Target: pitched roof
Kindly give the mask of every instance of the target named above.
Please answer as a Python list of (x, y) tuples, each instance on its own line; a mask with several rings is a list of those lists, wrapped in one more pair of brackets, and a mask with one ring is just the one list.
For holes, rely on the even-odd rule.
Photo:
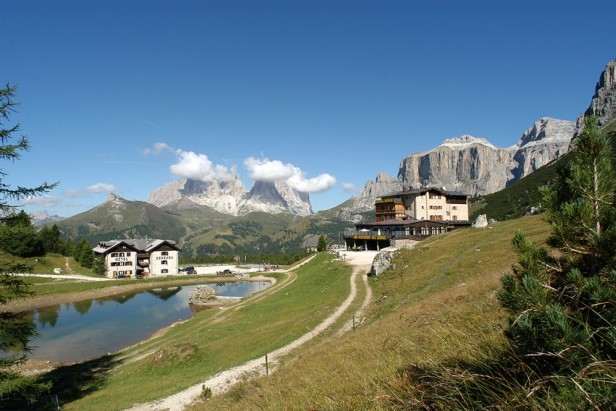
[(175, 241), (170, 240), (152, 239), (123, 239), (121, 240), (114, 240), (102, 241), (92, 250), (96, 253), (102, 254), (107, 253), (116, 248), (120, 245), (124, 244), (138, 252), (150, 252), (155, 250), (164, 244), (166, 244), (179, 251), (182, 250), (176, 245)]

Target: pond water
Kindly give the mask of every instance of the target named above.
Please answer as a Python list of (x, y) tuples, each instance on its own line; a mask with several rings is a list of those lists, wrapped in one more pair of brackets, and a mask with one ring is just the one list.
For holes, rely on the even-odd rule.
[[(40, 336), (31, 342), (32, 352), (28, 357), (32, 359), (71, 362), (94, 358), (114, 352), (148, 338), (151, 334), (177, 321), (190, 318), (192, 314), (188, 301), (191, 291), (196, 286), (190, 285), (145, 290), (38, 309), (25, 313), (35, 324)], [(209, 284), (220, 296), (243, 297), (269, 287), (269, 282), (245, 282)]]

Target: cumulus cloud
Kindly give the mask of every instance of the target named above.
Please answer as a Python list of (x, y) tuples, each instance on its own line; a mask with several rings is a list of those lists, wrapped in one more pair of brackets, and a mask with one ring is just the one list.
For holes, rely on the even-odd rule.
[(57, 197), (46, 195), (42, 196), (29, 196), (24, 199), (24, 203), (28, 205), (34, 205), (48, 207), (53, 207), (61, 201)]
[(89, 196), (89, 194), (83, 191), (81, 191), (73, 189), (68, 189), (63, 192), (63, 195), (68, 198), (85, 198)]
[(145, 148), (143, 151), (143, 155), (147, 157), (153, 155), (159, 155), (168, 152), (173, 152), (175, 151), (172, 147), (167, 144), (163, 142), (158, 142), (154, 144), (152, 148)]
[(303, 171), (299, 168), (289, 163), (284, 163), (278, 160), (270, 160), (266, 158), (259, 158), (249, 157), (244, 162), (251, 179), (258, 181), (267, 181), (271, 182), (284, 181), (297, 191), (311, 193), (322, 192), (332, 187), (336, 181), (334, 177), (326, 173), (310, 179), (306, 178)]
[(308, 179), (302, 174), (295, 175), (290, 178), (287, 182), (290, 186), (298, 191), (302, 192), (311, 193), (316, 193), (325, 191), (332, 187), (336, 182), (336, 178), (326, 173), (324, 173), (316, 177)]
[(291, 164), (287, 163), (286, 164), (278, 160), (270, 160), (266, 158), (259, 159), (252, 157), (250, 157), (243, 161), (249, 173), (250, 179), (257, 181), (268, 181), (272, 182), (279, 181), (284, 181), (290, 179), (293, 175), (301, 174), (301, 170)]
[(111, 193), (117, 191), (117, 188), (112, 184), (104, 183), (100, 182), (86, 187), (86, 191), (89, 193)]
[(235, 169), (220, 165), (214, 165), (205, 154), (199, 154), (194, 152), (177, 149), (175, 153), (177, 157), (177, 162), (170, 166), (171, 173), (177, 177), (189, 179), (205, 182), (222, 181), (227, 181), (233, 179), (235, 174)]
[(347, 192), (352, 193), (361, 193), (362, 190), (356, 187), (354, 184), (350, 183), (343, 183), (342, 185), (344, 190)]

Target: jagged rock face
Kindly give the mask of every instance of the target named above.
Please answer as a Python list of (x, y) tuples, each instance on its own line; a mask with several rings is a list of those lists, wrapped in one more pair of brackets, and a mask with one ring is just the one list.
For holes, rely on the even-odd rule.
[(445, 187), (449, 191), (463, 192), (472, 195), (489, 193), (502, 189), (510, 178), (508, 166), (512, 157), (512, 148), (497, 148), (484, 139), (465, 135), (459, 138), (445, 140), (442, 144), (430, 151), (414, 154), (401, 161), (398, 177), (404, 187), (410, 187), (417, 188), (423, 186)]
[(513, 146), (505, 148), (496, 147), (484, 139), (466, 135), (459, 138), (449, 139), (431, 151), (414, 154), (401, 161), (398, 179), (404, 187), (417, 187), (426, 186), (443, 187), (450, 191), (462, 192), (471, 195), (492, 193), (500, 190), (564, 154), (568, 151), (570, 142), (575, 130), (575, 124), (569, 121), (546, 118), (542, 118), (526, 131), (518, 142)]
[(548, 118), (542, 118), (526, 131), (516, 145), (517, 149), (510, 164), (511, 172), (513, 178), (507, 182), (508, 185), (531, 173), (546, 164), (566, 153), (569, 149), (570, 142), (575, 131), (575, 126), (574, 122)]
[(367, 210), (373, 208), (376, 199), (381, 196), (402, 190), (402, 186), (396, 178), (386, 173), (383, 172), (379, 173), (374, 181), (368, 180), (362, 193), (353, 199), (352, 207), (361, 210)]
[(312, 214), (312, 209), (310, 204), (308, 195), (293, 189), (283, 182), (273, 182), (257, 181), (246, 195), (239, 211), (241, 215), (256, 211), (272, 214), (277, 214), (283, 212), (289, 212), (303, 216)]
[(598, 119), (599, 127), (607, 125), (616, 120), (616, 59), (607, 64), (606, 69), (602, 72), (599, 80), (596, 85), (594, 94), (589, 107), (584, 114), (577, 119), (575, 136), (579, 135), (583, 129), (583, 120), (585, 116), (595, 115)]
[(274, 214), (282, 212), (288, 212), (299, 215), (306, 215), (313, 214), (308, 194), (298, 192), (282, 182), (256, 182), (250, 192), (246, 192), (245, 187), (237, 175), (234, 180), (226, 181), (202, 182), (191, 180), (186, 180), (179, 182), (171, 182), (153, 191), (148, 198), (148, 202), (160, 207), (172, 204), (179, 208), (188, 208), (198, 205), (205, 205), (225, 214), (236, 215), (243, 215), (253, 211), (259, 211)]
[[(181, 200), (189, 199), (193, 203), (210, 207), (220, 212), (228, 214), (236, 215), (241, 205), (242, 199), (245, 193), (245, 187), (237, 175), (233, 180), (220, 182), (216, 181), (212, 182), (201, 182), (193, 180), (186, 180), (179, 182), (171, 182), (157, 189), (150, 194), (148, 198), (148, 202), (160, 207), (179, 202)], [(185, 201), (182, 201), (182, 208), (186, 207)]]
[(283, 182), (276, 182), (275, 187), (287, 203), (288, 209), (291, 213), (303, 216), (312, 214), (313, 212), (310, 201), (309, 194), (307, 193), (300, 192), (292, 188), (287, 184)]

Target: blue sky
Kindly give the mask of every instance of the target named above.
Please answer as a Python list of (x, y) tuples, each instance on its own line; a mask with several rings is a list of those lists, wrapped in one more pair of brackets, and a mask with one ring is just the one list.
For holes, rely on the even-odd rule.
[(616, 1), (340, 1), (233, 1), (0, 0), (3, 30), (0, 40), (0, 82), (18, 86), (19, 111), (10, 119), (20, 123), (32, 146), (16, 163), (2, 163), (3, 181), (14, 186), (34, 186), (46, 180), (60, 185), (46, 196), (26, 202), (25, 211), (71, 216), (102, 203), (110, 190), (129, 200), (146, 200), (150, 192), (168, 182), (187, 176), (204, 180), (238, 174), (249, 190), (254, 179), (286, 179), (309, 194), (315, 211), (331, 208), (346, 200), (382, 171), (396, 176), (401, 159), (410, 154), (435, 147), (444, 139), (470, 134), (502, 147), (513, 145), (534, 122), (544, 116), (573, 120), (588, 107), (598, 78), (608, 61), (616, 58), (613, 29)]

